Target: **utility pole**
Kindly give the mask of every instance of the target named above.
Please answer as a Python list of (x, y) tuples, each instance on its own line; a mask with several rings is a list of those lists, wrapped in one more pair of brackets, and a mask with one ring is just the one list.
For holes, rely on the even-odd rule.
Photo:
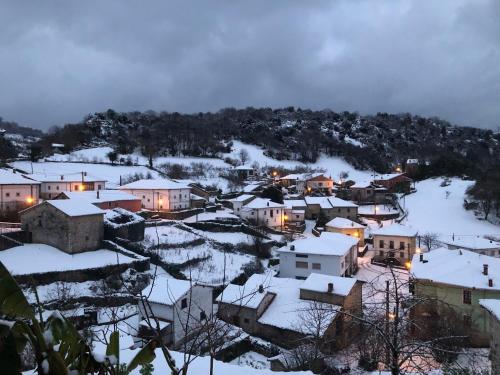
[[(386, 341), (390, 340), (389, 339), (389, 331), (390, 329), (389, 324), (390, 308), (389, 299), (390, 281), (386, 279), (386, 295), (385, 297), (386, 301), (385, 324), (385, 329)], [(390, 363), (390, 349), (387, 343), (386, 346), (386, 364), (389, 365)]]

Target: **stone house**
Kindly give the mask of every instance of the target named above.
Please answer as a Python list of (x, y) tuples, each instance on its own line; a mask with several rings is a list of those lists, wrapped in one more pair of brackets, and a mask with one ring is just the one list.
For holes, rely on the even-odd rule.
[(320, 237), (310, 237), (296, 240), (277, 250), (280, 259), (280, 263), (279, 267), (280, 277), (284, 277), (300, 279), (305, 279), (312, 273), (324, 274), (334, 276), (348, 276), (352, 275), (356, 272), (357, 268), (358, 239), (344, 234), (327, 232), (323, 232)]
[(64, 192), (58, 195), (55, 199), (73, 199), (85, 201), (94, 205), (104, 210), (117, 208), (121, 208), (131, 212), (136, 212), (141, 210), (141, 200), (137, 197), (124, 191), (116, 190), (97, 190), (93, 191), (73, 192)]
[(291, 199), (287, 200), (284, 200), (285, 210), (285, 221), (289, 224), (295, 225), (303, 223), (305, 219), (306, 204), (303, 199)]
[(284, 176), (279, 179), (281, 186), (288, 188), (294, 188), (298, 194), (302, 194), (321, 193), (331, 195), (333, 188), (333, 179), (327, 177), (322, 173), (300, 173), (298, 174), (291, 174)]
[(425, 317), (429, 308), (433, 307), (439, 310), (452, 307), (462, 321), (463, 326), (467, 327), (470, 341), (472, 346), (488, 346), (491, 329), (489, 313), (480, 306), (480, 300), (489, 299), (500, 299), (500, 259), (481, 255), (465, 250), (451, 250), (443, 248), (439, 248), (424, 254), (416, 254), (413, 259), (411, 270), (413, 292), (416, 297), (423, 300), (436, 301), (429, 307), (424, 304), (417, 306), (415, 313)]
[(142, 208), (153, 211), (166, 212), (189, 209), (191, 200), (191, 187), (185, 184), (166, 179), (143, 179), (119, 187), (119, 189), (140, 198), (142, 203)]
[(24, 176), (36, 181), (39, 181), (41, 185), (40, 190), (40, 197), (43, 199), (55, 199), (61, 192), (76, 192), (91, 191), (104, 190), (106, 181), (101, 178), (90, 176), (85, 172), (82, 173), (59, 175), (58, 176), (41, 174), (29, 174)]
[(257, 170), (251, 166), (247, 165), (239, 165), (241, 166), (237, 166), (232, 169), (232, 173), (236, 175), (237, 176), (239, 180), (245, 180), (252, 179), (256, 177), (257, 177)]
[(500, 374), (500, 299), (484, 299), (479, 301), (480, 305), (489, 313), (490, 343), (490, 351), (489, 358), (491, 362), (491, 366), (492, 374)]
[(380, 204), (385, 203), (389, 200), (388, 197), (389, 193), (387, 188), (373, 184), (372, 182), (358, 181), (352, 185), (347, 189), (350, 193), (349, 195), (351, 200), (360, 204)]
[(328, 232), (339, 233), (357, 238), (359, 247), (363, 247), (365, 244), (365, 226), (351, 220), (343, 218), (338, 217), (325, 224), (325, 230)]
[(110, 210), (106, 210), (104, 218), (104, 238), (114, 241), (117, 238), (135, 242), (144, 240), (145, 228), (145, 219), (142, 217), (134, 213), (121, 208), (117, 208)]
[(19, 220), (18, 212), (28, 207), (38, 204), (40, 193), (40, 183), (27, 178), (10, 170), (0, 168), (0, 218), (4, 218), (10, 220)]
[[(240, 327), (246, 332), (263, 338), (286, 348), (292, 348), (300, 345), (303, 338), (307, 335), (320, 335), (332, 342), (329, 351), (349, 345), (349, 334), (354, 328), (348, 324), (351, 320), (341, 313), (347, 311), (353, 315), (362, 315), (362, 300), (361, 285), (354, 279), (315, 274), (311, 274), (306, 280), (273, 277), (268, 274), (253, 274), (243, 286), (233, 284), (229, 284), (217, 299), (219, 305), (218, 316), (223, 320)], [(311, 323), (311, 317), (318, 308), (330, 311), (315, 328)]]
[(372, 230), (374, 258), (377, 260), (391, 260), (403, 265), (411, 260), (416, 251), (416, 240), (417, 232), (415, 229), (395, 223), (395, 224), (384, 226), (378, 229)]
[(318, 219), (322, 215), (329, 220), (339, 217), (346, 218), (352, 220), (357, 220), (358, 214), (358, 206), (352, 202), (335, 197), (316, 197), (306, 196), (304, 199), (306, 203), (306, 210), (305, 215), (306, 219)]
[(70, 200), (48, 200), (20, 212), (22, 229), (26, 231), (30, 242), (44, 244), (53, 246), (67, 253), (71, 254), (100, 249), (104, 233), (104, 227), (103, 220), (104, 211), (94, 205), (87, 202)]
[(229, 199), (228, 202), (230, 203), (235, 215), (240, 216), (241, 214), (241, 210), (243, 206), (251, 202), (256, 197), (255, 195), (247, 194), (243, 194), (239, 196), (232, 199)]
[(138, 335), (141, 339), (146, 339), (153, 337), (159, 327), (165, 344), (174, 349), (179, 348), (187, 340), (196, 335), (210, 317), (213, 309), (212, 287), (184, 280), (157, 276), (153, 283), (142, 291), (143, 298), (139, 298), (138, 303), (139, 322)]
[(400, 192), (409, 192), (411, 189), (411, 185), (413, 181), (412, 179), (408, 177), (403, 173), (395, 173), (382, 175), (377, 176), (373, 181), (374, 184), (384, 187), (391, 193)]

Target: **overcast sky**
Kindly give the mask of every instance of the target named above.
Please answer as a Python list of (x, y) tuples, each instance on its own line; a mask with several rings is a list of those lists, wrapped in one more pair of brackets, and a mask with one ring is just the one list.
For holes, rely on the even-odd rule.
[(51, 1), (3, 0), (0, 5), (0, 117), (39, 128), (81, 120), (86, 114), (111, 108), (121, 111), (152, 109), (185, 112), (212, 111), (231, 106), (238, 107), (254, 106), (279, 107), (292, 105), (304, 108), (358, 111), (362, 113), (391, 112), (409, 112), (429, 116), (436, 115), (458, 124), (497, 128), (500, 124), (500, 0), (379, 0), (282, 1), (278, 0), (228, 1), (131, 1), (121, 0)]

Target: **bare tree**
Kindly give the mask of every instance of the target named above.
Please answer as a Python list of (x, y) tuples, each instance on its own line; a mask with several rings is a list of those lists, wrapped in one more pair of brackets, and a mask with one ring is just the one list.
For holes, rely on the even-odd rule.
[(243, 165), (246, 164), (249, 159), (249, 154), (247, 150), (243, 148), (239, 151), (238, 156), (240, 160)]
[(421, 236), (421, 240), (423, 244), (424, 244), (428, 251), (430, 251), (434, 248), (438, 246), (439, 242), (438, 240), (440, 236), (436, 233), (432, 232), (426, 232), (425, 234)]

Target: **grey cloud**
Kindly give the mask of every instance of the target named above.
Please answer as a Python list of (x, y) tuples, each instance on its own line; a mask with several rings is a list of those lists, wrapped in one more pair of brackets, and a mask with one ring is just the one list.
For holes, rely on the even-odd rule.
[(223, 107), (268, 106), (274, 107), (292, 105), (317, 109), (356, 110), (362, 113), (387, 112), (409, 112), (429, 116), (437, 115), (458, 124), (495, 128), (499, 126), (500, 72), (500, 2), (493, 0), (404, 0), (396, 2), (387, 0), (285, 1), (121, 1), (117, 0), (76, 2), (48, 0), (42, 2), (6, 1), (0, 7), (0, 115), (7, 119), (42, 128), (81, 119), (85, 114), (110, 108), (122, 111), (150, 109), (189, 112), (216, 110)]

